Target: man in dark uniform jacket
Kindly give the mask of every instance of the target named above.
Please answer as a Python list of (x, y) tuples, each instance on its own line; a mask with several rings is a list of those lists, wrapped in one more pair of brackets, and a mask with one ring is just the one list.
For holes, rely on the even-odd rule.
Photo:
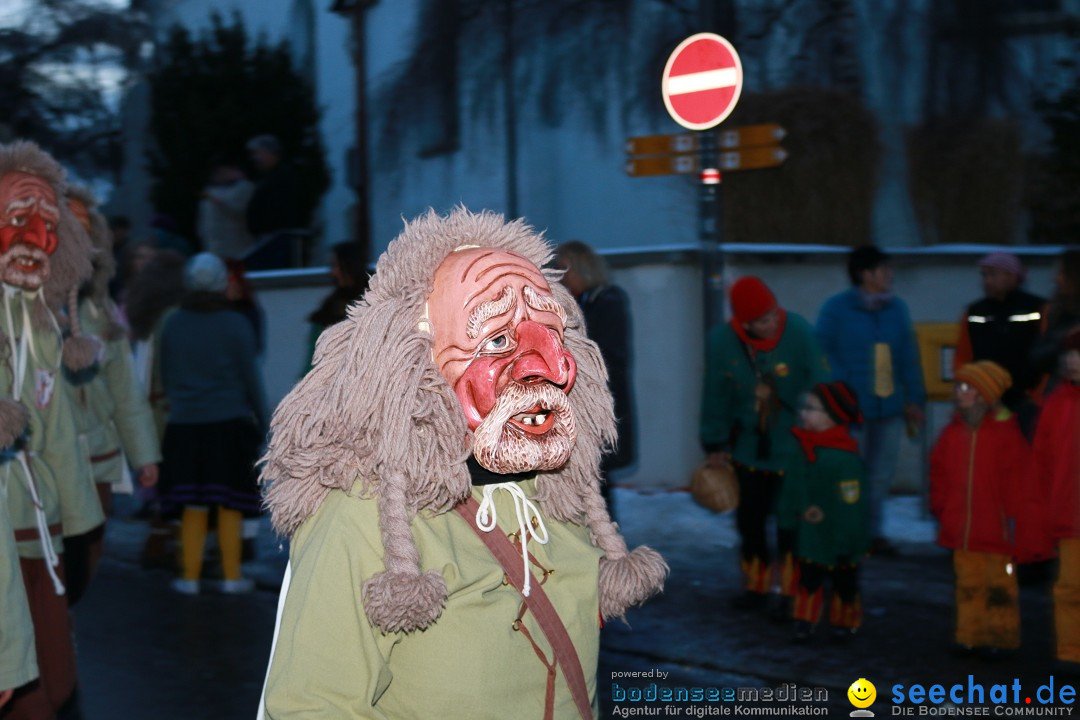
[(1028, 438), (1033, 429), (1036, 408), (1029, 395), (1040, 383), (1039, 372), (1028, 362), (1031, 348), (1040, 335), (1046, 300), (1021, 289), (1026, 273), (1019, 259), (1011, 253), (1000, 251), (984, 256), (979, 263), (985, 297), (967, 308), (961, 324), (961, 333), (955, 357), (954, 369), (972, 361), (990, 360), (1004, 367), (1013, 378), (1013, 385), (1002, 398), (1003, 403), (1014, 412)]

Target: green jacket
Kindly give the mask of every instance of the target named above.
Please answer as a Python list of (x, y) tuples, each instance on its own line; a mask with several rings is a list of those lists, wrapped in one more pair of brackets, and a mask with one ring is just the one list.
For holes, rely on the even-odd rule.
[(96, 336), (105, 346), (98, 363), (79, 373), (64, 372), (65, 380), (71, 385), (75, 402), (76, 420), (81, 448), (92, 468), (95, 482), (116, 485), (120, 483), (124, 472), (124, 455), (133, 469), (161, 461), (160, 450), (152, 412), (145, 393), (136, 379), (130, 345), (123, 335), (110, 339), (113, 311), (111, 300), (102, 308), (90, 299), (80, 301), (79, 314), (84, 334)]
[[(104, 516), (89, 466), (84, 455), (77, 450), (77, 435), (69, 385), (61, 380), (61, 339), (57, 330), (32, 327), (27, 334), (26, 369), (17, 398), (30, 410), (30, 421), (25, 448), (29, 467), (49, 526), (60, 525), (64, 536), (80, 535), (104, 523)], [(27, 558), (43, 558), (44, 552), (36, 534), (37, 516), (25, 473), (15, 452), (9, 447), (0, 455), (0, 479), (6, 484), (9, 516), (13, 530), (34, 530), (34, 539), (17, 542), (18, 555)], [(44, 311), (43, 307), (34, 307), (35, 300), (25, 293), (5, 286), (3, 300), (5, 307), (0, 310), (0, 330), (9, 346), (8, 357), (13, 359), (24, 355), (20, 344), (26, 315)], [(6, 397), (15, 397), (15, 361), (0, 362), (0, 390)], [(53, 548), (61, 553), (60, 535), (53, 534)]]
[[(447, 605), (434, 624), (419, 632), (384, 634), (369, 624), (360, 599), (362, 582), (384, 569), (376, 501), (359, 497), (357, 484), (349, 494), (334, 489), (293, 537), (290, 550), (291, 575), (265, 692), (266, 718), (342, 719), (372, 718), (399, 720), (539, 718), (543, 716), (547, 672), (524, 633), (511, 629), (522, 600), (517, 590), (503, 583), (503, 569), (464, 520), (452, 511), (435, 516), (423, 511), (410, 524), (423, 571), (438, 570), (447, 581)], [(588, 528), (544, 518), (550, 541), (545, 545), (530, 541), (527, 548), (538, 564), (554, 571), (543, 586), (575, 645), (591, 697), (595, 699), (599, 635), (598, 573), (601, 551), (591, 545)], [(499, 529), (508, 533), (518, 530), (513, 501), (504, 490), (494, 492)], [(561, 669), (556, 669), (554, 717), (578, 717)], [(523, 624), (550, 661), (553, 653), (535, 619), (527, 612)], [(532, 480), (519, 483), (527, 495), (534, 493)], [(532, 565), (533, 583), (539, 583), (540, 571)], [(481, 499), (481, 488), (474, 488), (474, 498)]]
[(3, 501), (0, 496), (0, 692), (26, 684), (38, 676), (33, 629), (12, 530), (6, 509), (2, 507)]
[(797, 314), (788, 312), (785, 328), (778, 344), (772, 351), (756, 353), (755, 362), (765, 380), (773, 384), (779, 403), (772, 416), (768, 431), (768, 455), (760, 458), (755, 392), (759, 382), (743, 343), (728, 323), (710, 330), (707, 342), (705, 377), (700, 419), (700, 441), (707, 450), (731, 445), (733, 459), (740, 464), (764, 470), (784, 471), (801, 453), (790, 431), (795, 425), (800, 396), (815, 384), (830, 380), (827, 364), (807, 321)]
[[(778, 507), (778, 523), (781, 528), (797, 530), (795, 555), (800, 559), (831, 567), (841, 561), (854, 562), (866, 554), (870, 547), (869, 526), (869, 511), (867, 503), (865, 469), (863, 462), (856, 453), (838, 449), (817, 447), (816, 461), (812, 462), (800, 451), (800, 461), (794, 464), (785, 479)], [(812, 506), (820, 507), (823, 517), (819, 523), (806, 522), (805, 511)]]

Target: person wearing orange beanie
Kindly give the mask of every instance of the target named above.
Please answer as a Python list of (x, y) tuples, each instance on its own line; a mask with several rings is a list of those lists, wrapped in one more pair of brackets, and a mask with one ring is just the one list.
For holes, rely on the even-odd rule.
[(956, 372), (955, 402), (957, 411), (933, 447), (930, 463), (930, 507), (939, 522), (938, 544), (953, 551), (956, 608), (955, 647), (960, 652), (976, 651), (992, 655), (1004, 650), (1015, 650), (1020, 644), (1019, 601), (1014, 561), (1034, 560), (1040, 548), (1029, 540), (1031, 527), (1036, 523), (1037, 507), (1033, 494), (1028, 491), (1032, 484), (1030, 450), (1014, 414), (1002, 405), (1001, 398), (1013, 382), (1007, 370), (990, 360), (964, 364)]
[[(709, 331), (699, 436), (711, 468), (733, 463), (739, 484), (740, 500), (735, 519), (741, 540), (741, 558), (746, 591), (736, 599), (736, 607), (750, 609), (766, 606), (775, 582), (779, 582), (781, 594), (789, 598), (795, 593), (792, 552), (794, 539), (789, 531), (780, 530), (775, 553), (766, 536), (767, 519), (773, 512), (787, 470), (800, 460), (801, 450), (791, 431), (795, 424), (800, 395), (819, 382), (830, 380), (828, 369), (808, 321), (780, 307), (774, 294), (761, 279), (749, 276), (738, 279), (730, 289), (731, 321)], [(782, 563), (773, 563), (778, 554)]]

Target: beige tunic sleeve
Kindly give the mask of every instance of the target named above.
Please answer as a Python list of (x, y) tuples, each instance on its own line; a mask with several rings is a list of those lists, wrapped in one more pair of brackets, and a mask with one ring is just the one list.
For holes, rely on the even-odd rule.
[(26, 684), (38, 676), (35, 653), (33, 628), (15, 548), (14, 538), (6, 507), (0, 498), (0, 692)]

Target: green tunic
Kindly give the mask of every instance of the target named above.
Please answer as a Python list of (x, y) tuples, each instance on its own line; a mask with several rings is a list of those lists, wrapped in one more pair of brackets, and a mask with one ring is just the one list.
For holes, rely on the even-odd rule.
[[(412, 533), (420, 555), (422, 570), (439, 570), (447, 583), (448, 599), (439, 620), (421, 632), (384, 634), (369, 624), (360, 600), (362, 583), (383, 568), (376, 501), (357, 497), (358, 484), (351, 495), (335, 489), (293, 536), (290, 554), (292, 578), (284, 605), (266, 690), (266, 717), (275, 719), (352, 718), (503, 720), (510, 717), (537, 718), (543, 717), (547, 672), (524, 634), (512, 629), (522, 598), (516, 589), (503, 583), (503, 570), (465, 521), (452, 511), (435, 516), (423, 512), (412, 521)], [(555, 570), (543, 586), (575, 644), (591, 698), (595, 698), (599, 635), (598, 569), (602, 552), (591, 545), (587, 527), (546, 519), (549, 543), (528, 542), (528, 551), (543, 567)], [(499, 529), (509, 533), (518, 530), (513, 501), (504, 490), (494, 492)], [(554, 718), (579, 717), (560, 668), (556, 680)], [(525, 614), (524, 624), (550, 662), (552, 651), (531, 614)], [(518, 484), (530, 497), (534, 488), (531, 479)], [(533, 583), (538, 583), (542, 572), (533, 564)], [(473, 488), (473, 495), (480, 501), (481, 488)]]
[[(796, 556), (800, 559), (830, 567), (837, 565), (839, 561), (854, 562), (866, 554), (870, 547), (868, 507), (865, 492), (865, 467), (860, 457), (855, 453), (840, 449), (817, 447), (815, 462), (811, 462), (801, 453), (801, 462), (796, 463), (786, 477), (778, 509), (778, 523), (782, 528), (797, 529)], [(810, 506), (817, 506), (824, 514), (820, 523), (808, 523), (803, 515)]]
[[(34, 639), (34, 632), (11, 527), (6, 509), (0, 507), (0, 692), (26, 684), (38, 676)], [(0, 505), (4, 502), (0, 495)]]
[(103, 353), (95, 366), (78, 373), (64, 372), (65, 380), (72, 385), (80, 447), (92, 469), (95, 482), (116, 485), (121, 482), (124, 470), (121, 449), (133, 468), (160, 462), (160, 453), (153, 415), (145, 394), (136, 379), (130, 346), (126, 338), (107, 339), (111, 318), (111, 302), (104, 308), (85, 298), (79, 305), (79, 314), (84, 334), (96, 336), (104, 345)]
[[(5, 287), (4, 303), (8, 306), (0, 310), (0, 329), (9, 345), (8, 361), (0, 363), (0, 391), (7, 397), (14, 397), (15, 358), (25, 355), (26, 368), (18, 398), (31, 411), (25, 456), (49, 526), (62, 526), (62, 534), (68, 536), (82, 534), (102, 524), (104, 517), (89, 466), (81, 452), (77, 452), (77, 436), (69, 387), (60, 378), (61, 339), (57, 331), (35, 327), (29, 332), (27, 352), (9, 350), (12, 342), (17, 346), (24, 330), (24, 310), (29, 314), (35, 301), (28, 294)], [(19, 557), (42, 558), (45, 554), (37, 535), (37, 515), (25, 474), (16, 454), (8, 447), (0, 457), (0, 479), (7, 487), (7, 507), (11, 524), (16, 531), (31, 530), (34, 539), (17, 542)], [(55, 552), (62, 552), (59, 533), (51, 535)]]
[(705, 447), (726, 446), (736, 434), (732, 449), (733, 460), (741, 464), (763, 470), (785, 470), (801, 453), (790, 431), (795, 425), (800, 395), (817, 383), (830, 381), (828, 367), (808, 323), (799, 315), (788, 312), (785, 327), (777, 345), (772, 351), (756, 353), (755, 362), (762, 375), (774, 385), (779, 404), (774, 410), (768, 431), (770, 451), (767, 457), (758, 457), (756, 391), (759, 381), (743, 344), (729, 323), (710, 330), (707, 344), (706, 367), (701, 409), (700, 440)]

